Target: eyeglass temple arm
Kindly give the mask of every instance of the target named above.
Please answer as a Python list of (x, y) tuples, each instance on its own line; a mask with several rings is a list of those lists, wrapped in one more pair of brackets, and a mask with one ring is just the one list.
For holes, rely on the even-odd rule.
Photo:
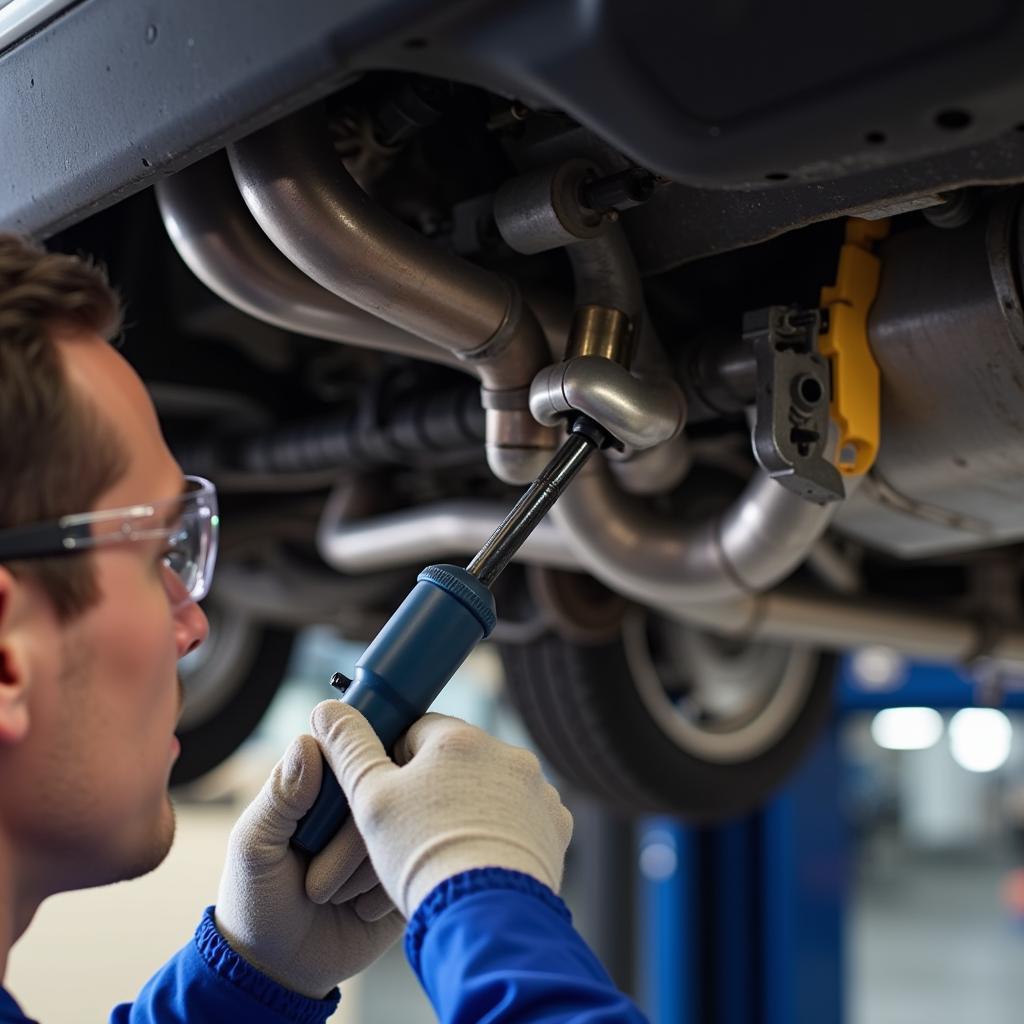
[(0, 562), (70, 554), (82, 549), (84, 540), (92, 539), (88, 523), (66, 526), (53, 522), (0, 530)]

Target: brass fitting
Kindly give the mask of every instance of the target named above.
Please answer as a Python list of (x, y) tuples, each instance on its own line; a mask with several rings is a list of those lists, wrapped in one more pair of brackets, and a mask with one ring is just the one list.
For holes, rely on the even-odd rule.
[(631, 364), (635, 349), (635, 334), (632, 323), (624, 312), (615, 308), (596, 305), (583, 305), (575, 310), (565, 353), (565, 361), (580, 356), (596, 356), (610, 360), (628, 369)]

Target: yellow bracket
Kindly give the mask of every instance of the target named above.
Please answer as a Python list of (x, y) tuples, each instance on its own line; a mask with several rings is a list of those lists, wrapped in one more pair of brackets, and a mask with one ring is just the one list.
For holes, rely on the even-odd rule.
[(868, 221), (851, 217), (847, 222), (845, 240), (840, 253), (835, 285), (822, 287), (820, 303), (828, 312), (828, 330), (820, 336), (821, 351), (831, 361), (832, 377), (831, 415), (839, 428), (836, 464), (843, 475), (861, 475), (871, 468), (877, 455), (880, 439), (880, 380), (878, 368), (869, 346), (867, 327), (868, 314), (878, 292), (881, 265), (872, 245), (888, 234), (889, 220)]

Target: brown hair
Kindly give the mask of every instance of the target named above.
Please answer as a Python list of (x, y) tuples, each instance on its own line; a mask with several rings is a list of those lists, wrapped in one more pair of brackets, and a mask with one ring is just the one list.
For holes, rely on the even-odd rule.
[[(68, 382), (54, 337), (55, 330), (72, 329), (112, 337), (120, 330), (121, 306), (102, 269), (81, 258), (49, 252), (22, 237), (0, 233), (0, 529), (30, 524), (90, 510), (97, 498), (117, 481), (127, 468), (127, 456), (113, 429), (87, 397), (76, 392)], [(11, 562), (7, 567), (17, 575), (31, 575), (48, 593), (61, 620), (67, 621), (94, 603), (99, 597), (89, 554)]]

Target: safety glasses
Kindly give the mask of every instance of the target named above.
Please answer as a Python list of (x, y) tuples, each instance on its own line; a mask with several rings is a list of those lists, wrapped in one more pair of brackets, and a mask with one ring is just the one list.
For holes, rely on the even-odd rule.
[(216, 559), (219, 524), (216, 490), (211, 481), (187, 475), (183, 492), (176, 497), (152, 503), (66, 516), (56, 521), (0, 530), (0, 562), (74, 554), (96, 548), (132, 542), (158, 540), (164, 547), (164, 562), (181, 583), (189, 599), (199, 602), (209, 591)]

